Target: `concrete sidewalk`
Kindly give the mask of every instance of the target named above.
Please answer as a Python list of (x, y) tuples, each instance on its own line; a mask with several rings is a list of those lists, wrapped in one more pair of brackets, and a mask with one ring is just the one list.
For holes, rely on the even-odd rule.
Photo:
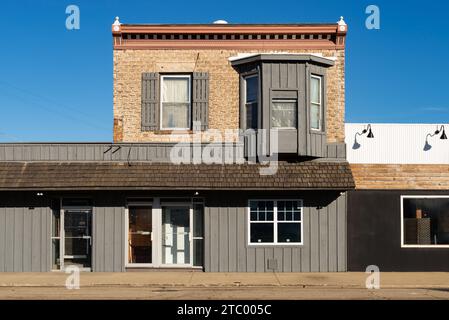
[[(344, 273), (213, 273), (191, 272), (128, 272), (126, 273), (81, 273), (80, 282), (81, 287), (115, 287), (119, 286), (128, 287), (179, 287), (183, 288), (244, 287), (279, 287), (302, 288), (344, 288), (361, 289), (365, 288), (365, 282), (368, 274), (348, 272)], [(382, 289), (393, 288), (449, 288), (449, 273), (438, 272), (420, 273), (402, 273), (386, 272), (380, 274), (380, 285)], [(47, 273), (0, 273), (0, 287), (64, 287), (68, 274), (59, 272)]]

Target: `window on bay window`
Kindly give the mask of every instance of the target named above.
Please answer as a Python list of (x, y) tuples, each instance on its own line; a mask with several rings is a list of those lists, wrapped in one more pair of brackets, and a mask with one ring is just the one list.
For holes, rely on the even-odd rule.
[(245, 77), (245, 107), (246, 129), (257, 129), (258, 125), (258, 109), (259, 77), (256, 75), (250, 75)]
[(322, 131), (322, 108), (323, 104), (322, 99), (322, 77), (320, 76), (312, 75), (310, 81), (311, 88), (310, 97), (310, 126), (312, 130)]
[(281, 129), (297, 129), (297, 101), (290, 99), (276, 99), (272, 101), (271, 114), (272, 119), (271, 120), (272, 124), (272, 128)]

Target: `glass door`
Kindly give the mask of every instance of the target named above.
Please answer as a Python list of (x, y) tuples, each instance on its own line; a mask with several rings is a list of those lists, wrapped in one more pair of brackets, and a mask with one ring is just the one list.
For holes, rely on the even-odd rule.
[(162, 206), (162, 265), (181, 266), (190, 266), (192, 263), (191, 254), (192, 250), (191, 231), (191, 222), (192, 218), (190, 206), (177, 205), (173, 206)]
[(128, 237), (127, 264), (131, 266), (147, 265), (152, 263), (152, 242), (153, 238), (152, 233), (152, 208), (143, 206), (130, 206), (128, 209)]
[(64, 261), (64, 266), (75, 265), (83, 269), (91, 269), (92, 237), (92, 209), (65, 209), (63, 212), (64, 238), (64, 251), (63, 255)]

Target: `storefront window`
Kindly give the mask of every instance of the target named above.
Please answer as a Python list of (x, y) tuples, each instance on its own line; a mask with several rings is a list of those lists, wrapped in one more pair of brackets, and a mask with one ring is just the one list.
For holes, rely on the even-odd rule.
[(403, 245), (420, 246), (428, 246), (449, 245), (449, 197), (418, 197), (408, 196), (402, 198)]

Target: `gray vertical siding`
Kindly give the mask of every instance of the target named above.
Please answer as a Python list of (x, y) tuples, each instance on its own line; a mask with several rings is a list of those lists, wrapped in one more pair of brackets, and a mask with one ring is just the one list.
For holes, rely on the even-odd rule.
[[(277, 260), (277, 272), (330, 272), (346, 270), (346, 194), (341, 195), (337, 192), (326, 191), (310, 192), (278, 192), (274, 195), (264, 196), (259, 193), (239, 192), (211, 193), (206, 195), (205, 220), (205, 271), (220, 272), (271, 272), (275, 270), (268, 269), (267, 260)], [(17, 192), (17, 196), (0, 197), (0, 272), (19, 272), (23, 271), (38, 272), (51, 270), (51, 210), (48, 203), (37, 203), (34, 194), (28, 196)], [(247, 202), (249, 198), (298, 198), (304, 200), (303, 222), (303, 246), (276, 246), (252, 247), (247, 244), (248, 235), (247, 222)], [(125, 195), (110, 195), (103, 193), (94, 196), (93, 223), (92, 270), (98, 272), (118, 272), (125, 271)]]
[[(47, 203), (43, 205), (27, 198), (24, 194), (19, 193), (15, 196), (0, 197), (0, 272), (45, 272), (51, 270), (51, 210)], [(124, 248), (125, 242), (124, 209), (124, 201), (119, 202), (105, 198), (99, 201), (97, 206), (94, 202), (93, 227), (93, 246), (92, 263), (93, 271), (124, 271)]]
[[(44, 143), (40, 144), (28, 143), (0, 143), (0, 162), (5, 161), (67, 161), (74, 162), (78, 161), (89, 162), (108, 162), (113, 161), (124, 162), (128, 161), (151, 162), (162, 162), (166, 163), (171, 161), (171, 152), (176, 143), (167, 143), (123, 143), (117, 144), (95, 143)], [(244, 151), (243, 144), (237, 143), (233, 145), (233, 153), (237, 159), (242, 157)], [(202, 144), (203, 149), (210, 144)]]
[(261, 110), (262, 116), (262, 127), (266, 129), (271, 128), (271, 103), (274, 98), (295, 98), (298, 102), (298, 130), (279, 130), (279, 152), (298, 153), (298, 146), (302, 147), (305, 145), (301, 138), (305, 136), (301, 133), (305, 132), (304, 111), (305, 111), (303, 103), (304, 91), (301, 86), (304, 85), (304, 69), (303, 65), (295, 62), (290, 63), (286, 62), (264, 62), (262, 65), (262, 106)]
[[(121, 144), (72, 144), (68, 143), (64, 144), (21, 144), (7, 143), (5, 144), (0, 144), (0, 161), (93, 161), (98, 162), (119, 161), (125, 161), (158, 162), (169, 162), (171, 151), (174, 145), (173, 143)], [(279, 151), (286, 151), (293, 146), (296, 150), (296, 140), (298, 139), (298, 149), (305, 154), (309, 152), (324, 158), (331, 158), (346, 159), (346, 147), (345, 143), (326, 143), (326, 135), (318, 133), (312, 136), (307, 135), (306, 124), (300, 126), (298, 133), (299, 137), (292, 137), (291, 133), (279, 132)], [(235, 144), (233, 152), (236, 158), (240, 158), (246, 153), (249, 146), (244, 147), (243, 144)], [(305, 116), (301, 114), (307, 111), (303, 108), (299, 109), (301, 121), (304, 121)], [(306, 150), (306, 140), (308, 141), (309, 151)], [(203, 149), (207, 144), (203, 144)], [(303, 94), (300, 90), (299, 95)]]
[(51, 212), (49, 208), (45, 207), (11, 207), (0, 207), (0, 272), (43, 272), (51, 270), (50, 233), (50, 226)]
[[(242, 198), (230, 201), (231, 197), (227, 196), (226, 204), (218, 199), (207, 201), (205, 213), (206, 238), (205, 253), (206, 260), (205, 271), (214, 272), (269, 272), (274, 270), (268, 269), (267, 259), (277, 259), (277, 271), (284, 272), (319, 272), (346, 271), (346, 194), (332, 196), (324, 191), (297, 197), (304, 199), (303, 225), (303, 246), (280, 246), (252, 247), (247, 244), (247, 210), (246, 206), (247, 200)], [(323, 208), (317, 208), (320, 201)], [(306, 197), (314, 198), (309, 201)], [(322, 196), (325, 200), (319, 200)]]
[(347, 267), (347, 210), (346, 206), (347, 204), (346, 197), (346, 193), (344, 198), (340, 197), (336, 204), (336, 212), (342, 212), (337, 217), (337, 228), (343, 232), (338, 233), (336, 240), (338, 244), (337, 249), (337, 260), (338, 258), (337, 267), (339, 270), (344, 268), (346, 271)]
[(94, 206), (93, 225), (93, 252), (92, 261), (93, 271), (98, 272), (119, 272), (125, 270), (125, 258), (124, 254), (125, 238), (125, 210), (123, 206), (116, 206), (112, 207), (108, 206)]
[[(305, 97), (307, 113), (308, 113), (307, 118), (307, 139), (308, 143), (307, 148), (307, 154), (312, 156), (319, 157), (326, 157), (326, 149), (327, 139), (326, 135), (327, 127), (326, 119), (327, 109), (327, 96), (326, 92), (327, 88), (326, 72), (326, 68), (313, 65), (307, 65), (306, 72), (306, 84)], [(321, 132), (312, 130), (310, 122), (310, 115), (308, 111), (310, 103), (310, 78), (312, 74), (314, 75), (318, 75), (322, 77), (322, 90), (323, 94), (322, 105), (322, 128)]]
[(298, 102), (297, 130), (279, 130), (279, 152), (296, 153), (303, 156), (327, 157), (326, 116), (326, 99), (322, 100), (323, 107), (322, 132), (311, 130), (309, 107), (310, 103), (309, 90), (310, 85), (309, 81), (311, 73), (323, 76), (322, 87), (324, 93), (326, 89), (326, 68), (308, 64), (282, 61), (283, 62), (263, 62), (262, 65), (262, 120), (263, 128), (271, 128), (271, 103), (273, 98), (293, 98), (293, 93)]

